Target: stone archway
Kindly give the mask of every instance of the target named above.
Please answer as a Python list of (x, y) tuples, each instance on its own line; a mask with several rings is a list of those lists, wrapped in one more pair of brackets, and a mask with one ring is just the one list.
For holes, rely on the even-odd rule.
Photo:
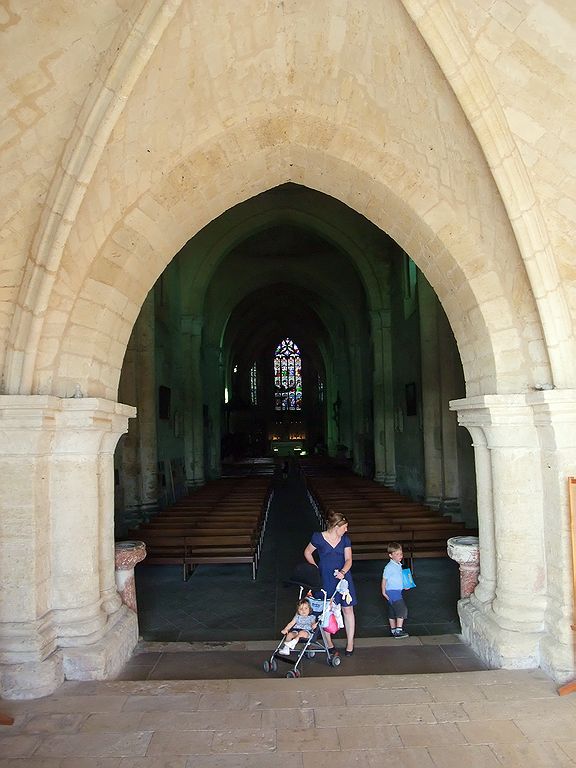
[[(3, 546), (13, 572), (3, 587), (6, 595), (3, 687), (7, 695), (41, 695), (67, 677), (106, 677), (124, 660), (135, 643), (135, 624), (119, 607), (111, 581), (111, 454), (132, 412), (116, 402), (119, 374), (129, 334), (151, 285), (184, 243), (219, 214), (260, 192), (291, 180), (337, 198), (393, 237), (420, 267), (441, 300), (458, 342), (467, 382), (467, 400), (454, 404), (475, 439), (480, 495), (483, 581), (475, 598), (461, 608), (467, 638), (486, 658), (498, 665), (523, 666), (541, 664), (560, 680), (574, 673), (569, 624), (570, 598), (567, 505), (562, 493), (564, 477), (573, 466), (575, 408), (573, 390), (553, 390), (554, 383), (572, 382), (566, 316), (555, 322), (553, 295), (565, 302), (549, 258), (539, 275), (552, 286), (544, 296), (532, 286), (541, 238), (515, 238), (508, 199), (502, 174), (499, 190), (473, 127), (452, 92), (456, 74), (444, 75), (400, 3), (387, 5), (388, 16), (377, 2), (335, 12), (330, 2), (319, 5), (312, 20), (297, 6), (261, 10), (255, 35), (251, 0), (233, 4), (215, 19), (195, 4), (149, 1), (127, 35), (123, 26), (102, 65), (103, 76), (87, 96), (46, 203), (12, 317), (2, 401), (7, 451), (2, 458), (10, 535)], [(527, 581), (526, 561), (537, 563)], [(523, 216), (524, 227), (542, 221)], [(492, 144), (491, 167), (500, 149)], [(171, 73), (169, 88), (161, 68)], [(395, 73), (404, 74), (400, 89)], [(191, 57), (177, 55), (183, 46)]]

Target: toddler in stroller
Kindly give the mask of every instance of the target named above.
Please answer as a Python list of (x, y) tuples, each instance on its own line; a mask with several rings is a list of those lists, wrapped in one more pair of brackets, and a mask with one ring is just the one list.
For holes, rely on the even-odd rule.
[(312, 609), (309, 600), (305, 598), (300, 598), (297, 604), (296, 614), (292, 620), (282, 629), (282, 633), (285, 637), (284, 645), (277, 651), (282, 655), (289, 655), (300, 639), (308, 639), (316, 628), (318, 623), (317, 617), (312, 613)]
[[(328, 647), (325, 635), (320, 625), (320, 617), (325, 615), (329, 606), (327, 593), (320, 588), (318, 570), (306, 564), (296, 570), (289, 583), (298, 585), (300, 589), (296, 616), (282, 629), (282, 638), (269, 659), (264, 661), (263, 666), (265, 672), (275, 672), (278, 668), (278, 660), (294, 666), (285, 675), (289, 678), (301, 677), (300, 664), (304, 657), (311, 659), (318, 653), (326, 655), (326, 662), (331, 666), (336, 667), (340, 665), (340, 657), (334, 649)], [(312, 595), (312, 590), (322, 594), (323, 598), (317, 598)], [(299, 651), (296, 647), (301, 639), (304, 644)]]

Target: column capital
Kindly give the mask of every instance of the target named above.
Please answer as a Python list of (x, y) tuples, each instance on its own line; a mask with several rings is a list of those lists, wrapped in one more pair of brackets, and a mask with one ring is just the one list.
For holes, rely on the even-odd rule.
[(128, 419), (136, 416), (136, 408), (113, 401), (100, 398), (60, 398), (49, 395), (1, 395), (0, 400), (0, 433), (6, 438), (0, 441), (0, 453), (7, 455), (27, 455), (47, 451), (57, 454), (113, 451), (120, 436), (127, 431)]

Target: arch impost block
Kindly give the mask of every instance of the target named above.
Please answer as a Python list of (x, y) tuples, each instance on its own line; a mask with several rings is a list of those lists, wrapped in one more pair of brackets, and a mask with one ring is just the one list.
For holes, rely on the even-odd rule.
[(553, 389), (501, 395), (486, 395), (450, 401), (450, 409), (458, 412), (458, 422), (465, 427), (518, 424), (523, 423), (548, 424), (565, 420), (576, 421), (576, 389)]
[(84, 451), (112, 450), (120, 436), (127, 431), (129, 419), (137, 415), (134, 407), (101, 398), (62, 398), (46, 395), (0, 395), (0, 453), (14, 455), (42, 453), (76, 453)]

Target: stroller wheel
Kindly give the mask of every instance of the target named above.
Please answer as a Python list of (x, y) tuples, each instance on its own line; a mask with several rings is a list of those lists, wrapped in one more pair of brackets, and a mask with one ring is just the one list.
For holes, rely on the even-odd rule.
[(334, 655), (329, 662), (330, 665), (334, 667), (338, 667), (341, 663), (341, 659), (338, 655)]
[(297, 677), (296, 671), (294, 670), (289, 670), (286, 674), (286, 678), (292, 679)]
[(270, 672), (271, 668), (271, 664), (269, 660), (265, 660), (263, 663), (263, 668), (266, 673)]
[(315, 651), (307, 651), (306, 653), (306, 657), (309, 659), (311, 659), (315, 657), (316, 653)]
[(270, 661), (270, 668), (272, 672), (276, 672), (278, 668), (278, 664), (275, 658)]

